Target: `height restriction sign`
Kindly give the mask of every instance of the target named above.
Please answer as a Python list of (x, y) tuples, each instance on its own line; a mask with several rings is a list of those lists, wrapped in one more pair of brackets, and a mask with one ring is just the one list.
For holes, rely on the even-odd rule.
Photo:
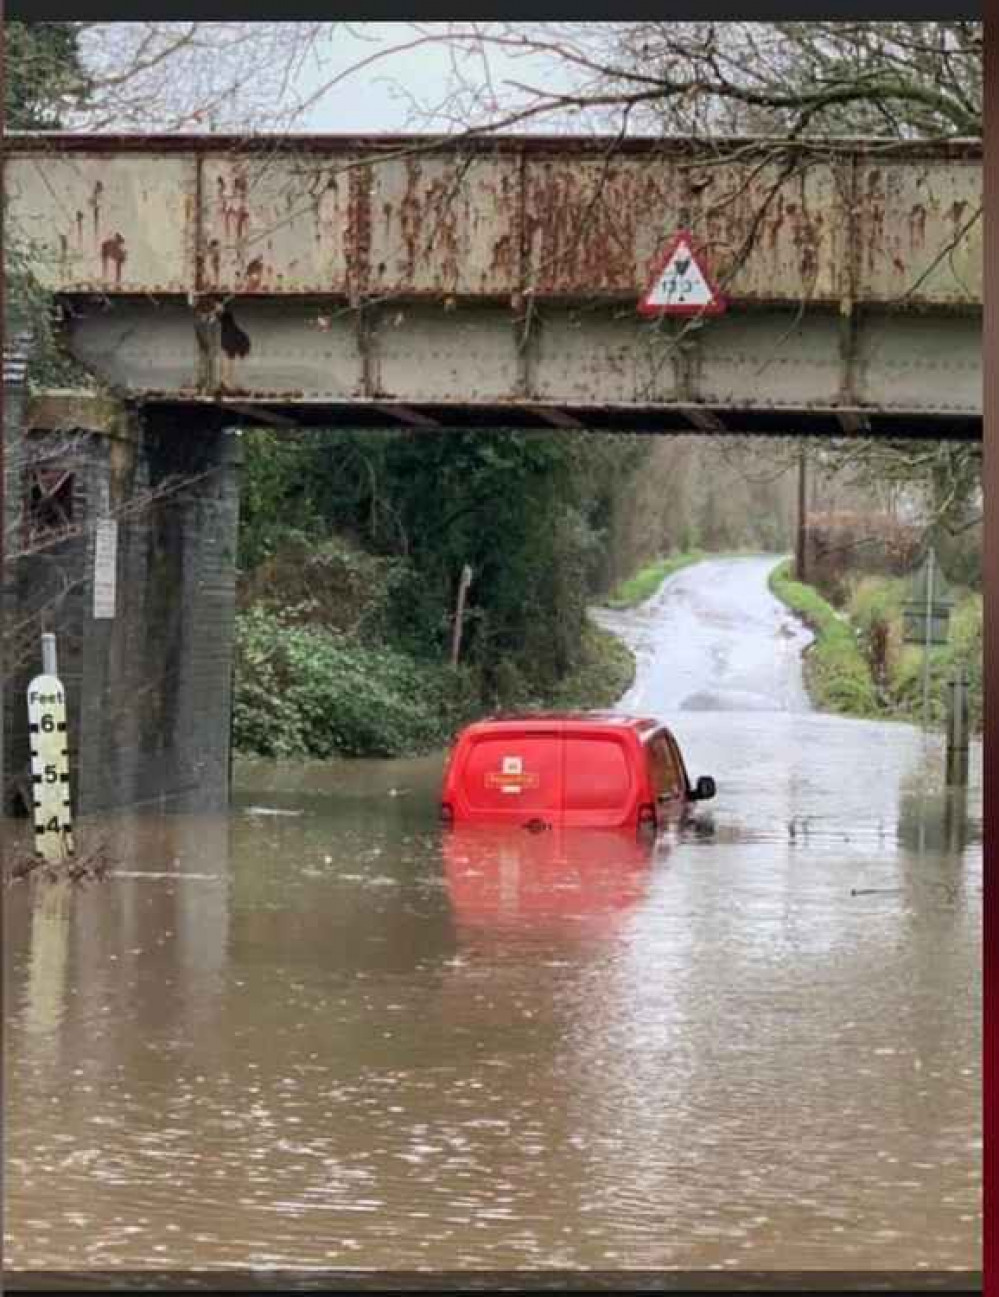
[(701, 258), (695, 250), (692, 235), (685, 230), (674, 235), (657, 261), (649, 286), (638, 305), (639, 313), (646, 316), (719, 314), (725, 311), (727, 304), (723, 296), (711, 279)]

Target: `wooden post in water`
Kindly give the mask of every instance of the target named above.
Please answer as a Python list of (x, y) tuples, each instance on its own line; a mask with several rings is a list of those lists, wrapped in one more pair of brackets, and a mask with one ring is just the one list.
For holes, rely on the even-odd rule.
[(963, 787), (967, 785), (969, 753), (967, 692), (964, 669), (958, 669), (948, 687), (947, 706), (946, 782), (949, 787)]

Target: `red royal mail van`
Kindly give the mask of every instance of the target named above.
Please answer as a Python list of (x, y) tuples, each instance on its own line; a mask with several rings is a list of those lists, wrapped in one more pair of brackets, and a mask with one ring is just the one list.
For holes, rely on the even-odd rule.
[(596, 712), (588, 713), (512, 716), (473, 723), (458, 736), (446, 770), (442, 794), (442, 818), (450, 823), (560, 824), (608, 829), (657, 824), (682, 815), (690, 802), (715, 796), (714, 780), (703, 776), (691, 787), (677, 741), (667, 727), (656, 720)]

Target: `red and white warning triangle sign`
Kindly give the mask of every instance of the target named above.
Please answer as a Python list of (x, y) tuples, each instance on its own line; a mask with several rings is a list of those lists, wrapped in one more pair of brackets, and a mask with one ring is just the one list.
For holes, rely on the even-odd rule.
[(719, 314), (725, 311), (727, 303), (711, 279), (700, 258), (695, 251), (691, 234), (681, 230), (673, 236), (657, 264), (650, 286), (638, 304), (638, 311), (644, 316)]

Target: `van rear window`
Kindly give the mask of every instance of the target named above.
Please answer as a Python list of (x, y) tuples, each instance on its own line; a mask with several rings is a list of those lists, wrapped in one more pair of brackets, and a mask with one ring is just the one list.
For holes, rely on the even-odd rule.
[(566, 811), (585, 810), (620, 810), (626, 803), (631, 793), (632, 783), (629, 763), (624, 749), (620, 743), (612, 739), (596, 737), (568, 736), (565, 740), (565, 807)]
[(558, 734), (521, 736), (486, 737), (476, 741), (469, 752), (462, 777), (466, 797), (473, 808), (517, 812), (552, 812), (560, 810), (561, 746)]

